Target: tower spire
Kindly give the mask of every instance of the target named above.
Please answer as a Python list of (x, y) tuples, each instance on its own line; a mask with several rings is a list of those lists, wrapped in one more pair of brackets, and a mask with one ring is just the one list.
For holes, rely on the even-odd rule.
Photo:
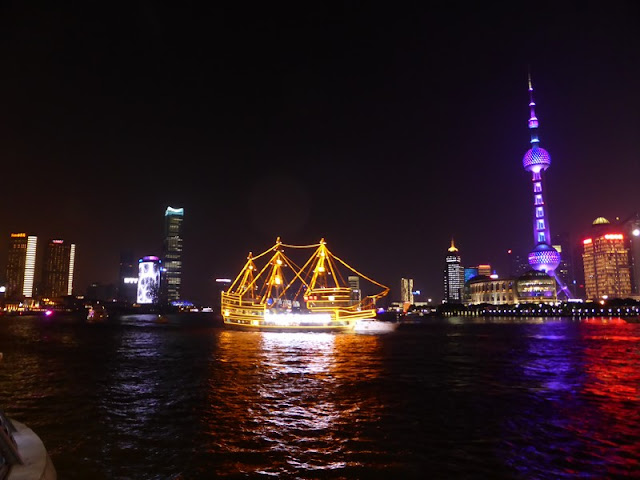
[(455, 246), (453, 236), (451, 239), (451, 247), (447, 250), (450, 252), (457, 252), (458, 250)]
[(529, 99), (530, 117), (528, 121), (528, 127), (530, 130), (531, 139), (530, 142), (533, 148), (538, 147), (539, 141), (537, 130), (539, 125), (539, 123), (535, 113), (535, 102), (533, 96), (533, 88), (530, 69), (529, 68), (528, 75), (528, 83)]

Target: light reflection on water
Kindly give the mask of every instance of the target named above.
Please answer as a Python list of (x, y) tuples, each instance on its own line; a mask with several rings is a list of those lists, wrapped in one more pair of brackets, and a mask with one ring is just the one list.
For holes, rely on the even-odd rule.
[[(362, 404), (346, 398), (340, 392), (347, 385), (357, 389), (359, 383), (371, 381), (380, 375), (380, 362), (370, 360), (376, 356), (380, 340), (376, 337), (358, 338), (354, 336), (328, 333), (259, 333), (222, 331), (219, 336), (219, 347), (211, 365), (209, 427), (209, 453), (226, 458), (221, 470), (248, 474), (281, 475), (308, 475), (320, 470), (340, 470), (361, 465), (357, 460), (348, 461), (352, 441), (366, 441), (362, 432), (354, 426), (360, 420), (365, 426), (382, 406), (371, 401)], [(354, 348), (359, 352), (356, 362), (353, 356)], [(219, 388), (226, 385), (222, 393)]]
[(92, 325), (67, 319), (0, 318), (0, 350), (5, 354), (0, 366), (0, 406), (17, 420), (27, 423), (43, 438), (61, 479), (340, 478), (602, 478), (633, 477), (640, 467), (640, 324), (616, 319), (436, 318), (383, 335), (236, 332), (219, 328), (199, 317), (172, 317), (160, 324), (151, 316), (127, 316)]

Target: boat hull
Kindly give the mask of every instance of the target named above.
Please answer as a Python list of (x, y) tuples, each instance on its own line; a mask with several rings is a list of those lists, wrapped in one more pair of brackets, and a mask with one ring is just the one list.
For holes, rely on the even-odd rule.
[(257, 325), (237, 323), (228, 321), (224, 321), (224, 326), (229, 329), (243, 331), (274, 332), (319, 332), (323, 333), (332, 332), (346, 332), (353, 331), (354, 325), (353, 323), (342, 325), (275, 325)]

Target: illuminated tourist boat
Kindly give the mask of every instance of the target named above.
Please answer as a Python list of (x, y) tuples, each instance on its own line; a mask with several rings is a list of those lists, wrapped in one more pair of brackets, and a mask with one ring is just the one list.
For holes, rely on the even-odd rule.
[[(276, 331), (344, 331), (353, 330), (356, 321), (375, 317), (375, 304), (378, 299), (386, 295), (389, 289), (360, 273), (329, 251), (323, 238), (319, 244), (302, 246), (284, 245), (278, 237), (275, 245), (257, 256), (250, 254), (242, 270), (226, 291), (221, 292), (221, 312), (225, 326), (247, 330)], [(312, 254), (300, 268), (284, 252), (284, 248), (313, 250)], [(373, 284), (379, 293), (361, 298), (360, 279)]]

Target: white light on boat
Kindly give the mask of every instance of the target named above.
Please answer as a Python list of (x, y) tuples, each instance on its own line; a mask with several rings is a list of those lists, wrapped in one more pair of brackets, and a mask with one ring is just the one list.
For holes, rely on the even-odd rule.
[(264, 315), (264, 320), (266, 324), (282, 326), (287, 326), (305, 324), (326, 325), (331, 323), (331, 314), (327, 313), (306, 314), (292, 313), (274, 313), (267, 310)]

